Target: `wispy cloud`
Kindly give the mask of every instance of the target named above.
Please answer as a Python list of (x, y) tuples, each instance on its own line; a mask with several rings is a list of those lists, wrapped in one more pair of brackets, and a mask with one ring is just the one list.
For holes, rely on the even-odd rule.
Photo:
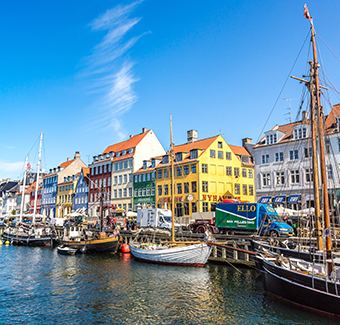
[(11, 178), (15, 178), (18, 179), (22, 173), (24, 165), (24, 162), (8, 162), (0, 161), (0, 175), (7, 175), (2, 177), (4, 178), (8, 178), (7, 177)]
[(102, 15), (93, 21), (90, 25), (93, 31), (107, 31), (101, 42), (94, 47), (93, 53), (88, 59), (88, 64), (86, 72), (91, 81), (91, 92), (98, 95), (99, 100), (95, 103), (97, 112), (96, 119), (93, 123), (96, 128), (113, 128), (119, 139), (125, 138), (127, 134), (124, 129), (122, 121), (122, 115), (132, 108), (138, 97), (133, 90), (133, 84), (139, 79), (134, 76), (133, 68), (134, 64), (127, 58), (127, 53), (142, 35), (138, 36), (127, 37), (128, 32), (140, 21), (140, 18), (129, 18), (130, 14), (142, 1), (137, 1), (125, 6), (119, 5), (112, 9), (108, 10)]

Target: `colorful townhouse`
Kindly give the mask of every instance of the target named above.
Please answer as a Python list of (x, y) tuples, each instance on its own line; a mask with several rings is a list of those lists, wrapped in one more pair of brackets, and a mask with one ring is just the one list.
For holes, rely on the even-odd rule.
[(41, 207), (42, 189), (42, 182), (40, 183), (39, 184), (38, 190), (36, 192), (36, 182), (34, 182), (29, 188), (27, 192), (29, 193), (29, 214), (33, 214), (34, 213), (34, 209), (36, 193), (37, 193), (36, 208), (36, 214), (41, 214)]
[(80, 171), (78, 182), (77, 182), (74, 194), (73, 203), (73, 207), (74, 211), (83, 209), (86, 213), (88, 209), (88, 205), (89, 177), (89, 168), (82, 168), (81, 173)]
[(49, 170), (49, 173), (43, 177), (42, 203), (42, 214), (47, 217), (54, 218), (56, 217), (56, 209), (58, 188), (58, 184), (65, 182), (65, 177), (75, 175), (80, 172), (82, 167), (87, 167), (85, 163), (81, 160), (82, 159), (78, 151), (75, 154), (74, 159), (67, 158), (67, 160), (57, 167)]
[[(213, 218), (215, 209), (217, 203), (229, 198), (237, 199), (244, 202), (255, 202), (254, 181), (254, 165), (251, 155), (244, 147), (230, 146), (227, 144), (221, 135), (201, 140), (197, 140), (197, 131), (192, 130), (187, 132), (188, 140), (186, 144), (174, 146), (174, 202), (171, 201), (171, 175), (170, 152), (162, 157), (162, 161), (156, 168), (156, 195), (157, 207), (162, 208), (166, 207), (170, 209), (174, 203), (175, 212), (178, 222), (183, 224), (188, 223), (191, 219), (206, 218)], [(250, 139), (247, 139), (243, 142), (249, 145)]]
[(135, 212), (139, 208), (156, 208), (156, 168), (162, 161), (162, 156), (158, 156), (160, 157), (155, 157), (148, 160), (143, 160), (143, 166), (133, 174), (134, 201), (133, 204)]
[(90, 171), (89, 198), (89, 216), (98, 215), (100, 199), (100, 195), (103, 195), (104, 205), (114, 205), (115, 208), (123, 209), (126, 211), (133, 211), (133, 173), (137, 171), (142, 165), (144, 160), (157, 156), (165, 154), (165, 150), (152, 130), (148, 130), (144, 127), (141, 134), (131, 135), (129, 139), (119, 143), (109, 146), (99, 155), (94, 157), (93, 162), (89, 165)]
[(57, 184), (57, 195), (56, 212), (56, 216), (57, 218), (61, 218), (68, 214), (70, 214), (73, 210), (73, 199), (76, 187), (80, 173), (73, 175), (65, 176), (63, 182)]

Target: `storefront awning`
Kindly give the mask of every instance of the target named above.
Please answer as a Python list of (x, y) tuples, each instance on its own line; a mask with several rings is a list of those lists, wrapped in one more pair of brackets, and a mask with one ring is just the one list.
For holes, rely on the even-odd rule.
[(284, 201), (285, 197), (284, 195), (280, 195), (282, 196), (277, 196), (273, 199), (273, 203), (282, 203)]
[(288, 203), (291, 204), (295, 204), (299, 202), (301, 195), (291, 195), (288, 200)]
[(260, 203), (266, 204), (269, 203), (269, 202), (271, 198), (271, 196), (264, 196), (259, 200), (259, 204)]

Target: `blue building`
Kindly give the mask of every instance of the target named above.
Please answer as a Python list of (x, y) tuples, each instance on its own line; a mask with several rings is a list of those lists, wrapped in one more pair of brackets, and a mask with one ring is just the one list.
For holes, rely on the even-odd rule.
[(88, 178), (89, 172), (89, 168), (82, 168), (76, 187), (73, 199), (73, 209), (75, 210), (82, 209), (84, 208), (87, 212), (88, 206), (88, 198), (89, 192), (88, 194), (89, 188), (89, 176)]
[(55, 210), (57, 194), (58, 174), (59, 170), (60, 172), (60, 167), (59, 167), (52, 172), (51, 172), (43, 177), (43, 186), (42, 197), (41, 208), (42, 214), (53, 219), (55, 216), (56, 211)]

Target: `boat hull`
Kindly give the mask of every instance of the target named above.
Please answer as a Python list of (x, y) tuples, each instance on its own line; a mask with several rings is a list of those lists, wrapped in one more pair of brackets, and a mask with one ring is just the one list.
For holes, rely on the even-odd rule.
[(152, 249), (143, 249), (130, 245), (130, 251), (136, 260), (152, 263), (158, 264), (162, 264), (184, 266), (192, 266), (201, 267), (205, 265), (209, 256), (211, 251), (211, 247), (204, 243), (199, 243), (201, 244), (196, 244), (172, 248), (150, 250)]
[(8, 241), (12, 243), (11, 244), (15, 245), (26, 246), (49, 246), (47, 247), (53, 246), (53, 235), (45, 235), (29, 236), (10, 234), (6, 232), (4, 232), (2, 236), (4, 240), (4, 241)]
[(109, 237), (98, 239), (91, 240), (69, 241), (61, 240), (61, 244), (67, 247), (73, 248), (85, 253), (103, 253), (107, 252), (116, 253), (122, 241), (121, 237), (120, 236), (117, 236), (113, 237)]
[(263, 269), (262, 274), (263, 287), (265, 291), (293, 303), (315, 311), (335, 315), (340, 316), (340, 297), (336, 294), (336, 290), (340, 295), (340, 286), (331, 281), (327, 281), (324, 279), (317, 278), (307, 274), (292, 271), (285, 269), (263, 259), (262, 264)]
[(70, 248), (70, 247), (59, 246), (57, 247), (57, 251), (59, 254), (66, 255), (75, 255), (77, 251), (77, 249)]

